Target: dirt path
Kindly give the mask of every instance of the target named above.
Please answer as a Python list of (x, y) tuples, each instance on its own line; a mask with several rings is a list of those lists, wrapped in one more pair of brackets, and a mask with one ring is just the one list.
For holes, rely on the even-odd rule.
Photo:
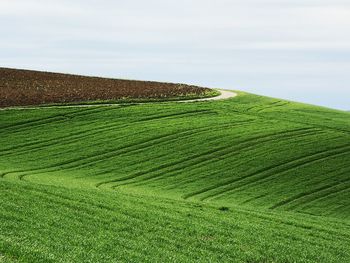
[[(35, 106), (21, 107), (16, 107), (0, 108), (0, 110), (15, 110), (36, 109), (57, 108), (71, 108), (88, 107), (109, 106), (117, 106), (121, 105), (120, 103), (116, 103), (114, 104), (85, 104), (67, 105), (39, 106), (33, 107)], [(204, 101), (211, 101), (227, 99), (232, 98), (237, 96), (237, 93), (233, 92), (233, 91), (217, 89), (221, 94), (217, 96), (213, 97), (196, 99), (187, 100), (171, 101), (165, 101), (160, 103), (172, 103), (170, 102), (179, 103), (199, 102)], [(144, 104), (153, 103), (151, 102), (145, 102), (141, 103), (133, 103), (136, 104)], [(160, 102), (155, 102), (158, 103)]]
[(234, 91), (224, 90), (218, 89), (218, 90), (221, 94), (218, 96), (206, 98), (196, 99), (190, 100), (176, 101), (179, 102), (188, 102), (205, 101), (220, 100), (232, 98), (237, 96), (237, 93), (233, 92)]

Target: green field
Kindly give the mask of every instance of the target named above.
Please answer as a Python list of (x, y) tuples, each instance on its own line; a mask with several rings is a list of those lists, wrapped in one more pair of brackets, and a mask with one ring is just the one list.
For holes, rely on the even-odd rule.
[(185, 103), (174, 102), (69, 108), (62, 107), (0, 111), (0, 262), (313, 262), (350, 262), (350, 113), (239, 92), (238, 96), (229, 100)]

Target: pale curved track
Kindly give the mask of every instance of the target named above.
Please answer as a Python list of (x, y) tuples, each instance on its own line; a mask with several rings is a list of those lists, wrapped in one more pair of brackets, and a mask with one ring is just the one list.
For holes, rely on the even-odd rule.
[[(104, 103), (102, 104), (79, 104), (69, 105), (71, 104), (64, 105), (42, 106), (30, 106), (26, 107), (16, 106), (12, 107), (0, 108), (0, 110), (20, 110), (37, 109), (58, 108), (80, 108), (95, 107), (108, 106), (110, 107), (124, 105), (120, 103)], [(154, 102), (141, 102), (131, 103), (134, 104), (140, 104), (161, 103), (172, 103), (176, 102), (181, 103), (198, 102), (209, 101), (214, 101), (227, 99), (236, 97), (237, 93), (227, 90), (218, 89), (216, 90), (220, 92), (220, 95), (212, 97), (195, 99), (185, 100), (178, 100), (159, 102), (160, 101)]]

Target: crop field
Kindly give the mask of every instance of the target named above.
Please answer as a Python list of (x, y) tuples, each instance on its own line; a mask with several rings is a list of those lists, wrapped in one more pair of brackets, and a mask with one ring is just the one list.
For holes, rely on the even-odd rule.
[(110, 106), (37, 108), (0, 110), (0, 262), (244, 262), (350, 262), (350, 113), (239, 92), (238, 96), (227, 100), (184, 103), (169, 102), (165, 103), (125, 104)]
[(13, 69), (5, 68), (0, 68), (0, 107), (34, 105), (44, 104), (82, 102), (99, 103), (108, 101), (113, 102), (160, 100), (189, 99), (207, 97), (213, 96), (217, 93), (211, 89), (188, 85), (180, 84), (143, 81), (112, 79), (65, 74)]

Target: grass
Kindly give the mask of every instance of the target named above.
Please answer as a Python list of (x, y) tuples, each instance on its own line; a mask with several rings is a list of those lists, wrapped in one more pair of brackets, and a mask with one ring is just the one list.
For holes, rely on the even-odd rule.
[(350, 166), (350, 113), (239, 92), (236, 98), (220, 101), (181, 103), (126, 104), (110, 107), (99, 106), (86, 108), (48, 108), (0, 111), (0, 261), (17, 262), (214, 262), (350, 262)]

